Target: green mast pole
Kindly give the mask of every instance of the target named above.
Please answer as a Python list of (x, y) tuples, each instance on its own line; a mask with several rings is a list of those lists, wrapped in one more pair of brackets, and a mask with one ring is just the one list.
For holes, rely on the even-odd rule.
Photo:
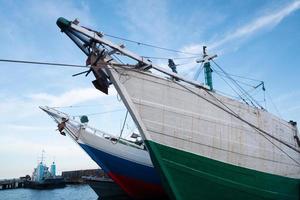
[(203, 46), (203, 52), (204, 68), (205, 80), (205, 84), (210, 88), (208, 89), (213, 90), (212, 73), (213, 72), (211, 68), (210, 62), (209, 61), (208, 56), (206, 52), (206, 46)]
[(213, 90), (212, 75), (212, 70), (210, 64), (210, 62), (206, 62), (208, 63), (204, 63), (205, 79), (205, 84), (211, 89), (209, 90)]

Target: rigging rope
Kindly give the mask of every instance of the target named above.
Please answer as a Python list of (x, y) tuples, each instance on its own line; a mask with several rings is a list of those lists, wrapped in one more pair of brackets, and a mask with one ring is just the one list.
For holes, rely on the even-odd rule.
[(269, 93), (266, 91), (266, 93), (270, 100), (277, 113), (280, 117), (281, 119), (282, 117), (282, 116), (277, 107), (273, 101)]
[(202, 71), (203, 69), (204, 71), (204, 63), (202, 62), (199, 68), (197, 68), (199, 69), (195, 71), (193, 79), (196, 81), (197, 81)]
[[(197, 65), (191, 68), (186, 71), (185, 70), (182, 74), (183, 77), (186, 77), (187, 76), (197, 68), (199, 67)], [(202, 70), (202, 69), (201, 68), (201, 70)]]
[(231, 94), (229, 94), (225, 92), (223, 92), (219, 90), (214, 89), (215, 92), (216, 90), (216, 92), (228, 97), (235, 99), (239, 100), (238, 99), (240, 98)]
[(250, 95), (235, 81), (232, 77), (230, 77), (228, 73), (219, 66), (221, 65), (219, 65), (213, 60), (211, 61), (226, 75), (228, 79), (232, 81), (236, 86), (239, 91), (247, 98), (254, 107), (256, 107), (255, 104), (261, 108), (263, 109), (263, 107)]
[[(252, 88), (257, 89), (255, 86), (257, 85), (251, 85), (242, 81), (235, 79), (235, 81), (240, 83), (244, 85)], [(218, 74), (218, 75), (223, 77), (227, 77), (227, 76), (221, 73), (219, 72), (221, 71), (218, 71), (214, 70), (214, 72)]]
[(123, 122), (122, 128), (121, 129), (120, 134), (118, 138), (115, 142), (112, 140), (110, 141), (114, 144), (117, 144), (121, 138), (124, 130), (125, 124), (127, 120), (128, 113), (129, 113), (127, 109), (126, 113), (125, 118)]
[[(83, 65), (72, 64), (60, 63), (46, 62), (34, 61), (20, 60), (4, 59), (0, 59), (0, 62), (5, 62), (18, 63), (29, 64), (48, 65), (57, 66), (70, 67), (74, 67), (87, 68), (87, 66)], [(225, 109), (211, 102), (213, 104), (228, 113), (231, 114), (237, 118), (244, 122), (258, 131), (259, 131), (267, 135), (277, 141), (281, 143), (299, 153), (300, 153), (300, 151), (295, 148), (292, 146), (286, 143), (266, 132), (257, 127), (256, 126), (241, 118), (237, 115), (235, 113), (231, 113)], [(93, 113), (87, 114), (88, 116), (95, 115), (103, 114), (113, 112), (117, 112), (125, 109), (117, 109), (119, 110), (114, 110), (105, 112)], [(216, 62), (212, 60), (216, 66), (218, 66), (225, 74), (230, 75), (221, 68)], [(118, 64), (111, 64), (109, 65), (116, 66), (122, 66), (125, 64), (116, 65)], [(280, 116), (280, 114), (277, 108), (273, 102), (272, 102), (275, 108), (279, 114)], [(207, 92), (211, 95), (216, 98), (216, 97), (211, 94), (208, 91), (204, 90)], [(259, 80), (253, 79), (247, 78), (247, 79), (251, 80), (255, 80), (257, 81)], [(197, 95), (198, 97), (198, 94), (190, 90), (193, 93)], [(79, 117), (83, 115), (77, 115), (79, 116), (73, 116), (75, 117)], [(179, 53), (180, 51), (172, 50)], [(184, 52), (180, 53), (185, 53), (189, 54), (190, 53)], [(181, 84), (179, 84), (183, 87), (186, 87)], [(151, 45), (145, 44), (142, 45), (146, 45), (151, 46)], [(298, 162), (293, 159), (297, 164)], [(232, 76), (238, 76), (237, 74)], [(209, 102), (210, 102), (209, 100), (205, 99)], [(199, 55), (197, 54), (192, 54), (195, 55)], [(245, 78), (240, 76), (238, 77)], [(133, 41), (131, 42), (135, 42), (137, 41)], [(221, 103), (224, 105), (222, 101)], [(153, 46), (155, 47), (156, 46), (152, 45)], [(235, 81), (234, 78), (233, 81)], [(190, 89), (186, 88), (187, 89), (189, 90)], [(258, 102), (257, 105), (259, 105)], [(225, 106), (228, 108), (226, 105)]]
[[(83, 65), (71, 64), (62, 63), (48, 62), (34, 61), (20, 60), (4, 59), (0, 59), (0, 62), (18, 63), (21, 64), (30, 64), (43, 65), (58, 66), (67, 67), (84, 68), (90, 68), (90, 66)], [(122, 64), (113, 63), (115, 64), (109, 63), (110, 66), (121, 66), (121, 67), (125, 66), (132, 67), (136, 67), (136, 65), (126, 64), (119, 60)], [(118, 59), (117, 56), (116, 59)]]
[(68, 67), (72, 67), (87, 68), (87, 66), (83, 65), (72, 64), (60, 63), (49, 62), (33, 61), (21, 60), (5, 59), (0, 59), (0, 62), (9, 62), (14, 63), (31, 64), (44, 65), (59, 66)]
[(249, 105), (247, 101), (232, 87), (218, 72), (216, 72), (225, 83), (238, 95), (238, 97), (248, 105)]
[[(124, 108), (120, 109), (110, 110), (109, 111), (94, 113), (84, 114), (84, 115), (89, 116), (98, 115), (110, 113), (117, 112), (125, 110)], [(82, 115), (75, 115), (72, 117), (79, 117), (84, 116)]]
[[(214, 98), (225, 107), (222, 107), (218, 105), (210, 100), (203, 97), (187, 87), (183, 85), (176, 82), (175, 83), (184, 88), (190, 92), (203, 99), (213, 105), (219, 108), (229, 114), (235, 117), (241, 121), (245, 123), (256, 130), (261, 136), (262, 134), (264, 138), (266, 138), (266, 135), (284, 145), (297, 152), (300, 153), (300, 150), (281, 140), (267, 132), (254, 125), (246, 120), (242, 118), (226, 105), (220, 100), (212, 94), (209, 91), (205, 90), (204, 91)], [(279, 147), (276, 144), (275, 146), (292, 160), (300, 166), (300, 163), (293, 158), (283, 150)], [(269, 141), (273, 144), (270, 140), (267, 141)], [(226, 107), (227, 109), (223, 108)]]
[(185, 65), (194, 64), (196, 62), (184, 62), (186, 63), (181, 63), (174, 65), (177, 66), (181, 66)]
[[(258, 82), (262, 82), (262, 80), (260, 80), (256, 79), (243, 76), (229, 73), (226, 72), (227, 74), (231, 76), (236, 77), (243, 79), (254, 81)], [(221, 71), (213, 70), (215, 71), (213, 72), (223, 72)]]
[[(226, 74), (226, 72), (222, 69), (221, 69), (226, 76), (225, 77), (229, 79), (241, 94), (241, 95), (235, 90), (231, 86), (226, 80), (222, 78), (222, 76), (218, 73), (217, 73), (226, 83), (244, 102), (249, 105), (248, 102), (244, 99), (246, 98), (254, 107), (256, 107), (249, 97), (245, 94), (247, 94), (246, 91), (244, 93), (243, 90), (239, 85), (233, 78)], [(216, 70), (213, 67), (211, 68), (214, 70)], [(244, 96), (245, 96), (245, 98), (241, 97)], [(220, 66), (219, 68), (221, 68)]]
[(166, 60), (170, 59), (175, 60), (188, 59), (192, 59), (199, 58), (199, 56), (184, 57), (161, 57), (147, 56), (140, 56), (143, 58), (151, 59)]
[[(205, 89), (203, 90), (205, 91), (214, 98), (220, 103), (225, 107), (223, 107), (218, 105), (210, 100), (203, 97), (190, 89), (184, 85), (180, 84), (176, 81), (174, 82), (192, 93), (208, 102), (224, 111), (229, 114), (235, 117), (241, 121), (245, 123), (256, 130), (260, 135), (262, 135), (264, 134), (275, 140), (284, 145), (297, 152), (298, 153), (300, 153), (300, 150), (299, 150), (291, 145), (281, 140), (269, 133), (261, 129), (253, 124), (242, 118), (215, 96)], [(290, 156), (284, 151), (282, 149), (280, 150), (296, 163), (300, 165), (295, 159)], [(144, 72), (138, 71), (135, 72), (142, 73)], [(123, 69), (130, 70), (130, 69), (123, 68)], [(279, 147), (275, 145), (275, 147), (279, 148), (281, 147)], [(227, 109), (223, 108), (226, 107)], [(265, 137), (264, 135), (263, 137)]]
[(158, 49), (167, 51), (179, 53), (184, 54), (195, 55), (199, 56), (203, 54), (199, 54), (188, 52), (182, 51), (168, 48), (155, 45), (141, 42), (129, 39), (128, 39), (121, 37), (108, 34), (103, 33), (105, 34), (102, 35), (109, 37), (125, 41), (137, 44), (137, 45), (141, 45), (149, 47)]
[(50, 107), (55, 109), (60, 108), (75, 108), (90, 107), (94, 107), (103, 106), (117, 104), (113, 102), (111, 103), (106, 103), (100, 104), (102, 103), (97, 104), (83, 105), (78, 105), (62, 106), (58, 106)]
[(119, 139), (120, 139), (122, 135), (124, 130), (125, 124), (127, 120), (128, 113), (129, 113), (127, 109), (126, 113), (125, 118), (123, 122), (122, 129), (121, 128)]

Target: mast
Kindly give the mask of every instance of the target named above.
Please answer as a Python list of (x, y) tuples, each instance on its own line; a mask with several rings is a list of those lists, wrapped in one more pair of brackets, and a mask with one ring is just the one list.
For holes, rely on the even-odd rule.
[(213, 86), (212, 75), (213, 70), (211, 69), (210, 60), (211, 60), (217, 57), (217, 55), (209, 56), (206, 51), (207, 46), (203, 46), (203, 56), (202, 60), (197, 60), (197, 63), (203, 63), (205, 78), (205, 85), (207, 85), (211, 91), (213, 90)]
[[(209, 86), (208, 87), (211, 89), (209, 90), (213, 90), (212, 75), (212, 70), (210, 64), (211, 63), (207, 60), (205, 60), (204, 63), (205, 80), (205, 84)], [(207, 58), (206, 50), (206, 46), (203, 46), (203, 56), (204, 60), (206, 56)]]
[(42, 150), (41, 163), (45, 162), (44, 161), (44, 155), (45, 151), (43, 150)]

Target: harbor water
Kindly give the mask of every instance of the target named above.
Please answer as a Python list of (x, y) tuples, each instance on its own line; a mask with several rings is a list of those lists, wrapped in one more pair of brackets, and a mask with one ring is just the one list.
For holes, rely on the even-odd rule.
[(19, 189), (14, 189), (0, 190), (0, 200), (40, 200), (44, 199), (51, 200), (97, 200), (102, 198), (98, 198), (97, 194), (87, 185), (68, 185), (64, 188), (45, 190), (37, 190), (21, 188)]

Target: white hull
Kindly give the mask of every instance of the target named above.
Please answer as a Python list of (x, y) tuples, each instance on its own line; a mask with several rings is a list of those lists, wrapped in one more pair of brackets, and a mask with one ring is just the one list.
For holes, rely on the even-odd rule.
[(165, 198), (165, 194), (161, 185), (160, 179), (152, 163), (148, 153), (142, 144), (140, 146), (122, 139), (119, 140), (113, 136), (85, 125), (74, 120), (65, 114), (47, 107), (42, 107), (42, 109), (55, 119), (55, 120), (59, 125), (59, 130), (69, 135), (75, 142), (79, 144), (82, 149), (101, 167), (108, 176), (112, 179), (130, 196), (136, 199), (152, 199)]
[[(256, 130), (235, 117), (225, 112), (219, 108), (205, 100), (206, 99), (226, 109), (216, 98), (225, 104), (242, 118), (248, 121), (252, 124), (269, 133), (292, 146), (299, 149), (298, 145), (293, 137), (297, 129), (285, 121), (267, 112), (214, 93), (208, 93), (202, 89), (190, 86), (186, 86), (182, 87), (181, 83), (158, 77), (150, 73), (132, 70), (121, 69), (116, 70), (112, 69), (107, 69), (113, 81), (114, 85), (118, 91), (136, 123), (144, 139), (185, 151), (227, 163), (263, 172), (294, 178), (300, 178), (300, 166), (296, 162), (300, 163), (300, 154), (266, 135), (259, 134)], [(289, 158), (287, 154), (295, 160)]]
[(134, 147), (120, 143), (121, 142), (113, 142), (112, 140), (104, 138), (103, 136), (109, 136), (106, 134), (104, 132), (102, 137), (100, 136), (101, 132), (96, 133), (91, 129), (80, 127), (73, 124), (71, 123), (73, 122), (69, 122), (66, 124), (67, 128), (72, 129), (73, 134), (75, 133), (77, 138), (77, 142), (80, 144), (85, 144), (96, 149), (111, 155), (136, 163), (146, 166), (151, 167), (153, 167), (150, 157), (147, 151), (142, 149), (143, 148)]
[(54, 109), (47, 107), (43, 107), (42, 109), (55, 119), (57, 123), (61, 123), (63, 117), (69, 119), (65, 123), (64, 131), (77, 143), (82, 145), (87, 145), (100, 151), (117, 157), (123, 159), (149, 167), (153, 167), (150, 157), (147, 151), (145, 150), (143, 145), (139, 146), (122, 140), (118, 141), (114, 141), (111, 139), (116, 139), (116, 137), (110, 134), (101, 131), (80, 123), (70, 117), (66, 114), (58, 111)]

